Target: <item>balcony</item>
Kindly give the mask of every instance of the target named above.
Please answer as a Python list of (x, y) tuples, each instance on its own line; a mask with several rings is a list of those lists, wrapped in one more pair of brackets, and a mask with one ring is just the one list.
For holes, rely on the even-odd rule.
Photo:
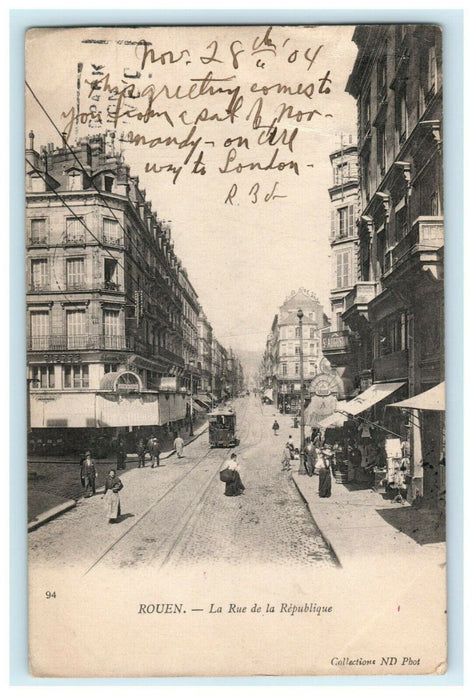
[(85, 280), (67, 281), (65, 286), (67, 291), (85, 291), (89, 289), (91, 285)]
[(30, 236), (28, 243), (29, 246), (39, 246), (43, 247), (48, 245), (48, 236), (46, 235), (36, 235), (34, 236)]
[(32, 292), (45, 292), (50, 290), (50, 283), (46, 281), (42, 282), (31, 282), (29, 286), (29, 291)]
[(84, 246), (86, 242), (86, 235), (85, 231), (83, 232), (74, 232), (74, 233), (66, 231), (63, 235), (63, 241), (64, 245), (71, 246)]
[(120, 290), (120, 285), (116, 282), (110, 280), (106, 280), (102, 283), (101, 287), (103, 291), (119, 292)]
[(32, 351), (48, 350), (59, 351), (76, 349), (91, 350), (133, 350), (133, 339), (122, 336), (90, 335), (83, 334), (75, 336), (59, 335), (31, 337), (27, 338), (27, 350)]
[(385, 256), (385, 269), (383, 277), (383, 281), (387, 283), (405, 271), (410, 270), (420, 264), (424, 269), (428, 269), (437, 279), (438, 275), (438, 267), (441, 262), (439, 251), (444, 247), (444, 224), (443, 217), (424, 216), (418, 218), (410, 230)]
[(119, 248), (124, 248), (123, 238), (120, 236), (103, 234), (102, 238), (102, 242), (104, 245)]
[(342, 316), (342, 320), (349, 325), (352, 330), (358, 330), (359, 324), (368, 321), (368, 304), (376, 296), (377, 290), (377, 283), (373, 281), (358, 281), (345, 298), (345, 305), (346, 309)]

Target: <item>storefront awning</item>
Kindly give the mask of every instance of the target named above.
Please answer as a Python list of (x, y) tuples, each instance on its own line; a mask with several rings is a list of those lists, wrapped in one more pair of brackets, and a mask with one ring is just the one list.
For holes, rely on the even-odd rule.
[(388, 383), (380, 383), (371, 385), (368, 389), (347, 403), (343, 410), (345, 412), (350, 415), (357, 415), (367, 410), (377, 403), (387, 398), (387, 397), (405, 384), (405, 382), (390, 382)]
[(322, 420), (318, 424), (319, 426), (326, 429), (331, 428), (335, 428), (342, 427), (344, 423), (348, 420), (347, 416), (343, 413), (340, 413), (340, 411), (344, 411), (347, 403), (346, 401), (338, 401), (338, 410), (333, 413)]
[(269, 389), (264, 392), (264, 397), (272, 401), (273, 401), (273, 393), (271, 389)]
[(194, 395), (193, 398), (193, 402), (203, 407), (207, 410), (211, 410), (211, 402), (206, 396), (198, 395), (199, 396)]
[(445, 382), (441, 382), (441, 383), (422, 393), (397, 403), (387, 405), (404, 409), (432, 410), (435, 411), (445, 411)]

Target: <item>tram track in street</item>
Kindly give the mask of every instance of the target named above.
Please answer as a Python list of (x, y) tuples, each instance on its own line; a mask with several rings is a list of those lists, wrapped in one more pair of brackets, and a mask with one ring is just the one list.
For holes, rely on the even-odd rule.
[[(174, 482), (172, 486), (149, 506), (117, 539), (113, 541), (87, 569), (82, 576), (87, 576), (115, 550), (118, 544), (123, 542), (147, 516), (150, 516), (157, 506), (162, 505), (174, 493), (179, 486), (184, 487), (184, 482), (189, 479), (209, 456), (216, 452), (213, 448), (209, 448), (185, 474)], [(185, 507), (184, 514), (189, 513), (183, 526), (179, 528), (177, 537), (171, 537), (160, 543), (159, 548), (161, 555), (165, 552), (164, 559), (160, 564), (160, 568), (168, 562), (173, 552), (186, 533), (189, 523), (193, 522), (193, 518), (199, 505), (204, 499), (221, 468), (234, 448), (227, 448), (223, 459), (219, 451), (217, 468), (212, 469), (211, 475), (199, 491), (197, 498), (192, 499)], [(240, 445), (246, 441), (251, 429), (250, 423), (247, 419), (248, 404), (246, 404), (244, 413), (241, 419), (244, 429), (245, 436), (238, 435)], [(245, 444), (240, 452), (253, 447), (253, 444)], [(255, 444), (261, 440), (261, 434)]]
[[(201, 491), (199, 498), (193, 506), (189, 515), (173, 542), (160, 566), (161, 569), (167, 564), (185, 537), (189, 538), (192, 534), (201, 511), (209, 494), (211, 487), (214, 482), (215, 475), (214, 473), (207, 483), (203, 491)], [(260, 425), (259, 438), (254, 442), (245, 444), (244, 448), (240, 450), (240, 454), (247, 450), (257, 446), (261, 441), (262, 437), (261, 424)], [(247, 421), (247, 438), (251, 429), (249, 421)], [(228, 453), (219, 468), (218, 472), (228, 456)], [(228, 452), (234, 452), (232, 447)], [(248, 407), (245, 412), (245, 419), (248, 409)]]

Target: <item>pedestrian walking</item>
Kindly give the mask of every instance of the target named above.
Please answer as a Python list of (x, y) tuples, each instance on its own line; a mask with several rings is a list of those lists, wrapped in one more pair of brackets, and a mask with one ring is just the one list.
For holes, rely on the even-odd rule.
[(224, 495), (229, 497), (241, 495), (244, 491), (245, 487), (242, 482), (240, 473), (238, 469), (237, 457), (236, 453), (232, 453), (230, 459), (225, 462), (223, 470), (220, 473), (220, 480), (225, 483), (225, 488)]
[(80, 463), (81, 468), (80, 473), (81, 483), (85, 490), (85, 497), (88, 498), (96, 494), (96, 479), (98, 475), (96, 469), (95, 464), (91, 457), (91, 453), (88, 449)]
[(117, 439), (116, 454), (116, 461), (117, 471), (121, 470), (125, 470), (126, 460), (126, 450), (122, 436)]
[(330, 469), (326, 462), (324, 457), (323, 464), (319, 471), (319, 485), (318, 492), (320, 498), (327, 498), (331, 496), (331, 476)]
[(158, 441), (156, 437), (154, 437), (150, 449), (150, 454), (152, 461), (151, 468), (155, 468), (159, 467), (160, 461), (160, 449)]
[(174, 448), (179, 459), (183, 458), (183, 452), (184, 442), (182, 438), (178, 433), (174, 441)]
[(143, 439), (142, 438), (138, 441), (137, 448), (138, 462), (138, 466), (139, 468), (143, 468), (145, 467), (145, 463), (146, 447)]
[(123, 484), (117, 475), (114, 469), (111, 469), (106, 477), (103, 497), (106, 502), (106, 513), (108, 517), (109, 523), (116, 521), (121, 514), (121, 506), (119, 493), (123, 487)]
[(275, 437), (278, 433), (279, 427), (279, 425), (276, 419), (273, 424), (272, 429), (274, 433)]
[(290, 458), (292, 461), (295, 457), (295, 448), (294, 443), (292, 439), (292, 435), (289, 435), (289, 438), (287, 444), (291, 453)]
[(284, 448), (281, 461), (282, 465), (282, 471), (289, 470), (291, 469), (291, 465), (290, 462), (292, 458), (291, 455), (291, 451), (289, 443), (286, 443), (285, 447)]

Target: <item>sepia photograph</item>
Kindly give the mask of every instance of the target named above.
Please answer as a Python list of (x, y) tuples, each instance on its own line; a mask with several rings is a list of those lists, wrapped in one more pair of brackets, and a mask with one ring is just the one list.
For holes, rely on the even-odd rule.
[(31, 27), (25, 34), (25, 215), (28, 570), (30, 674), (37, 677), (181, 677), (439, 675), (447, 672), (447, 616), (443, 98), (443, 38), (441, 25), (400, 23), (343, 25)]

